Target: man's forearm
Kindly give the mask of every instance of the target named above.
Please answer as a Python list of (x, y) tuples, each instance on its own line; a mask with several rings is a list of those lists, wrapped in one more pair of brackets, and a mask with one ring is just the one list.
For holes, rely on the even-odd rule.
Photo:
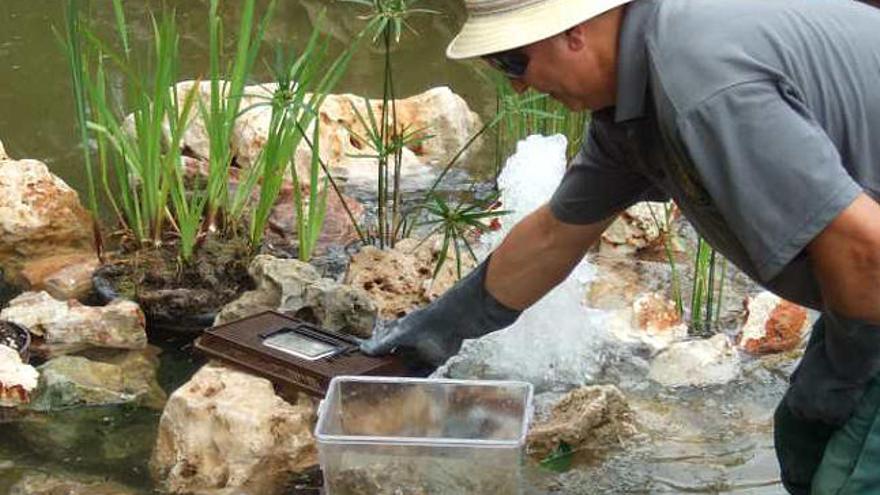
[(564, 280), (613, 219), (589, 225), (576, 225), (560, 223), (553, 215), (549, 207), (545, 205), (528, 216), (516, 225), (492, 255), (486, 279), (486, 288), (493, 297), (506, 306), (520, 310), (532, 305), (551, 289)]
[(813, 268), (820, 283), (826, 308), (846, 317), (858, 319), (880, 326), (880, 204), (863, 193), (814, 240), (808, 248)]

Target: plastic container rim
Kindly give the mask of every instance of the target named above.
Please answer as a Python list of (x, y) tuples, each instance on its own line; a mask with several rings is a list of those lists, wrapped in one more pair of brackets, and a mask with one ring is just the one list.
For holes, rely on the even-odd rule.
[[(319, 443), (370, 445), (382, 444), (387, 445), (440, 447), (469, 447), (502, 448), (520, 447), (524, 445), (532, 413), (533, 385), (529, 382), (510, 380), (473, 380), (372, 376), (349, 376), (343, 375), (332, 378), (328, 388), (328, 394), (319, 407), (319, 417), (315, 429), (315, 436)], [(325, 421), (325, 408), (328, 401), (335, 397), (338, 389), (337, 383), (346, 381), (351, 382), (389, 383), (416, 383), (479, 386), (509, 386), (524, 387), (526, 393), (521, 430), (517, 439), (507, 440), (464, 439), (420, 437), (397, 437), (350, 435), (334, 435), (322, 433)]]

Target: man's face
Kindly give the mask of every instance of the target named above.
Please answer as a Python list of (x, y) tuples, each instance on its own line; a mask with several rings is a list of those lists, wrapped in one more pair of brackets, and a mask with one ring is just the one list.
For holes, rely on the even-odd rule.
[[(598, 110), (615, 104), (616, 86), (616, 49), (611, 58), (607, 54), (608, 40), (601, 38), (608, 35), (600, 30), (591, 30), (589, 22), (552, 37), (518, 49), (529, 59), (522, 77), (509, 79), (516, 92), (522, 92), (530, 87), (542, 93), (546, 93), (573, 111)], [(616, 37), (612, 42), (616, 48)]]

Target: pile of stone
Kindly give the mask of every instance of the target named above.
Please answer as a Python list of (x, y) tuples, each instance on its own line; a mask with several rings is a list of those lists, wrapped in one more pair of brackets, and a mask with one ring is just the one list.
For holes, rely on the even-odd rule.
[(91, 277), (98, 264), (92, 245), (92, 227), (89, 215), (80, 202), (77, 193), (59, 178), (50, 173), (46, 165), (35, 160), (12, 160), (3, 152), (0, 156), (0, 261), (6, 281), (29, 290), (11, 301), (0, 313), (0, 320), (11, 322), (28, 329), (31, 334), (30, 354), (45, 362), (36, 368), (22, 362), (15, 350), (0, 345), (0, 406), (45, 411), (81, 406), (128, 403), (136, 403), (162, 408), (164, 394), (156, 381), (157, 351), (147, 346), (144, 315), (136, 303), (119, 299), (103, 307), (86, 306), (78, 301), (92, 292)]

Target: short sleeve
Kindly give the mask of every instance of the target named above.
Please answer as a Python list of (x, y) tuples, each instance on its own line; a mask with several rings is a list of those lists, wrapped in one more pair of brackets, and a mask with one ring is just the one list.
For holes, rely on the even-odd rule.
[(589, 224), (607, 219), (634, 203), (643, 199), (655, 199), (656, 191), (648, 179), (634, 170), (627, 167), (624, 149), (625, 131), (613, 123), (613, 112), (603, 111), (594, 114), (586, 133), (583, 145), (573, 160), (550, 201), (550, 208), (555, 217), (562, 222), (573, 224)]
[(677, 121), (679, 136), (713, 203), (744, 248), (762, 280), (771, 280), (792, 260), (836, 217), (855, 200), (862, 188), (848, 174), (834, 144), (803, 103), (794, 89), (774, 80), (744, 83), (727, 88), (680, 115)]

